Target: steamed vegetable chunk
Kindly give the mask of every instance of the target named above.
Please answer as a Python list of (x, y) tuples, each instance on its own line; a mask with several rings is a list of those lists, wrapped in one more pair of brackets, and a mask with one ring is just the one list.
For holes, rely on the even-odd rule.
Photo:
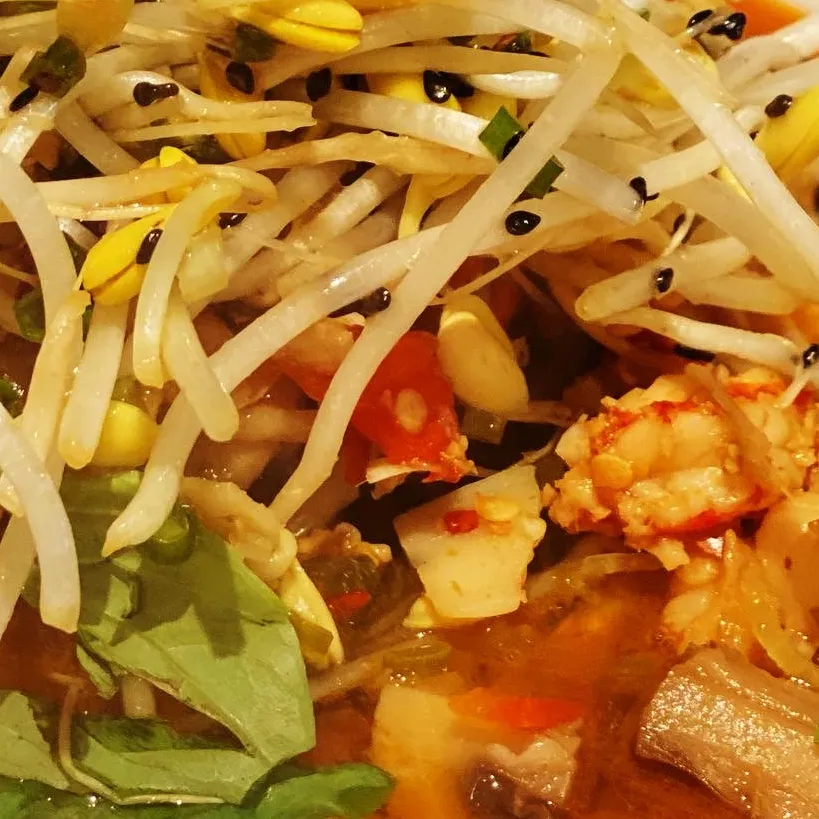
[(540, 517), (541, 500), (534, 467), (518, 466), (458, 489), (440, 499), (413, 510), (396, 519), (395, 524), (402, 546), (421, 577), (428, 602), (435, 614), (449, 620), (466, 620), (499, 615), (516, 610), (525, 599), (523, 588), (527, 567), (533, 556), (534, 549), (545, 534), (546, 524)]

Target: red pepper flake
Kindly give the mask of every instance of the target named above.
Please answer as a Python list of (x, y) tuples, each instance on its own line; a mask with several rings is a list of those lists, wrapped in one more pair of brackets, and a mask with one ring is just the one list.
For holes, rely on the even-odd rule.
[(343, 618), (349, 618), (366, 605), (372, 600), (372, 595), (368, 592), (364, 590), (351, 591), (330, 599), (326, 601), (329, 609), (333, 615)]
[(479, 522), (479, 517), (477, 511), (473, 509), (462, 509), (458, 510), (451, 510), (443, 515), (444, 526), (449, 534), (456, 535), (470, 532), (478, 528)]
[(733, 398), (743, 398), (751, 400), (756, 400), (763, 394), (774, 396), (778, 396), (784, 391), (784, 385), (782, 381), (752, 383), (748, 382), (734, 381), (725, 386), (726, 392)]

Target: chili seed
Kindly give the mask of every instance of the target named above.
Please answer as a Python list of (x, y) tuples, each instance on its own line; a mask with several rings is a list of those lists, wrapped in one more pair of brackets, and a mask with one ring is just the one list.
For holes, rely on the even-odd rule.
[(523, 132), (518, 132), (507, 141), (501, 153), (501, 158), (504, 160), (519, 143), (523, 137)]
[(342, 186), (347, 187), (351, 185), (364, 175), (367, 171), (373, 167), (373, 163), (365, 162), (357, 162), (355, 167), (344, 173), (339, 180)]
[(136, 257), (137, 264), (144, 265), (150, 262), (157, 245), (163, 233), (162, 229), (153, 228), (146, 236), (139, 248)]
[(672, 285), (674, 274), (672, 268), (669, 267), (656, 270), (653, 277), (654, 285), (658, 293), (663, 294), (667, 293), (670, 289)]
[(812, 344), (804, 350), (801, 357), (802, 365), (805, 369), (812, 367), (819, 361), (819, 344)]
[(255, 90), (255, 79), (249, 64), (233, 61), (228, 64), (225, 70), (225, 75), (228, 82), (231, 86), (242, 93), (249, 95), (253, 94)]
[(9, 111), (13, 113), (18, 111), (30, 104), (39, 94), (39, 90), (36, 86), (29, 85), (14, 98), (9, 105)]
[(147, 107), (160, 100), (171, 98), (179, 94), (179, 86), (174, 83), (166, 83), (158, 84), (147, 82), (139, 82), (134, 86), (133, 93), (133, 100), (141, 107)]
[(218, 223), (220, 228), (223, 229), (234, 227), (242, 223), (247, 217), (247, 213), (237, 212), (227, 212), (219, 214)]
[(793, 103), (793, 98), (787, 94), (780, 94), (773, 98), (765, 107), (764, 112), (770, 118), (777, 118), (782, 116), (789, 110)]
[(745, 14), (741, 12), (734, 12), (723, 21), (710, 28), (708, 33), (716, 36), (723, 35), (732, 41), (736, 41), (742, 38), (747, 20)]
[(310, 73), (306, 80), (306, 92), (309, 99), (314, 102), (324, 97), (330, 92), (332, 85), (332, 73), (330, 68), (324, 68)]
[(451, 91), (445, 80), (444, 76), (438, 72), (427, 70), (423, 74), (423, 85), (425, 93), (432, 102), (438, 104), (446, 103), (452, 95)]
[(508, 233), (514, 236), (520, 236), (528, 234), (538, 226), (541, 221), (541, 217), (534, 213), (524, 210), (517, 210), (510, 213), (505, 220), (505, 227)]
[(709, 9), (703, 9), (693, 14), (688, 21), (687, 26), (688, 29), (696, 27), (713, 15), (713, 10)]
[(634, 189), (644, 203), (650, 201), (656, 200), (660, 194), (653, 194), (649, 195), (647, 191), (647, 184), (645, 178), (639, 176), (633, 178), (629, 181), (629, 185)]

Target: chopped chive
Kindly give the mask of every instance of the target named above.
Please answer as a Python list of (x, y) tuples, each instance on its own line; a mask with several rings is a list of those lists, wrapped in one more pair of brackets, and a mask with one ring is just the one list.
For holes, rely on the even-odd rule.
[(38, 52), (29, 63), (22, 75), (22, 81), (48, 94), (61, 98), (84, 77), (86, 69), (86, 59), (79, 47), (71, 38), (61, 34), (44, 52)]
[(0, 378), (0, 402), (13, 417), (17, 417), (22, 410), (25, 391), (17, 382), (13, 380), (7, 375), (2, 375)]
[(545, 164), (541, 170), (529, 184), (525, 189), (526, 193), (536, 198), (543, 198), (551, 189), (556, 179), (563, 173), (564, 169), (558, 160), (553, 157)]
[(503, 159), (505, 147), (513, 137), (524, 132), (524, 128), (504, 107), (500, 107), (487, 126), (479, 135), (479, 139), (486, 149), (498, 160)]

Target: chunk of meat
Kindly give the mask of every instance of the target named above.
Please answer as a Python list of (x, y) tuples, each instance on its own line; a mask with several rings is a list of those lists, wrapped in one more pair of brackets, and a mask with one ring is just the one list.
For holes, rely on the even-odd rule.
[(644, 712), (637, 747), (637, 754), (676, 766), (704, 782), (727, 801), (748, 812), (755, 819), (816, 819), (819, 813), (819, 760), (813, 736), (819, 721), (819, 694), (784, 680), (778, 680), (736, 655), (728, 657), (718, 649), (703, 650), (671, 671)]
[[(619, 400), (605, 399), (602, 413), (591, 419), (581, 419), (565, 433), (556, 450), (570, 468), (555, 484), (557, 493), (549, 511), (552, 519), (571, 532), (600, 531), (610, 534), (624, 534), (629, 544), (636, 547), (653, 546), (660, 537), (696, 537), (750, 512), (765, 509), (777, 500), (780, 494), (762, 481), (751, 457), (745, 457), (742, 433), (701, 384), (686, 374), (659, 377), (648, 389), (634, 389)], [(770, 443), (766, 455), (783, 491), (800, 490), (816, 460), (816, 415), (810, 401), (799, 400), (787, 408), (776, 405), (785, 385), (768, 371), (754, 370), (737, 377), (720, 374), (721, 388)]]

